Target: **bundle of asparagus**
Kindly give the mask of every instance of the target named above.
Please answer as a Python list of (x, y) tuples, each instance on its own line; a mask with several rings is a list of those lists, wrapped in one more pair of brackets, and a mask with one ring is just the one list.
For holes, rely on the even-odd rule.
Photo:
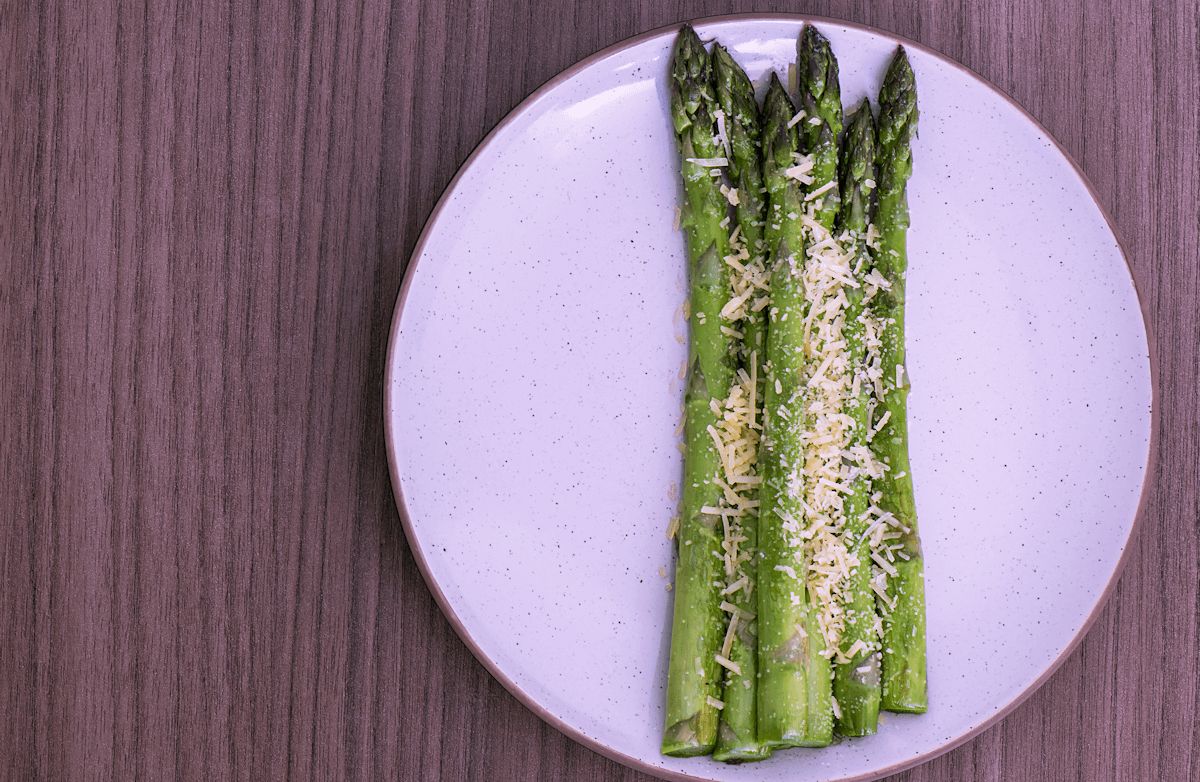
[(680, 518), (663, 753), (678, 756), (708, 754), (728, 763), (761, 759), (779, 747), (828, 745), (837, 736), (865, 736), (876, 732), (879, 709), (919, 713), (926, 709), (923, 567), (908, 458), (903, 324), (908, 214), (906, 196), (916, 118), (915, 80), (902, 48), (892, 61), (880, 93), (878, 127), (866, 100), (853, 112), (844, 131), (837, 61), (827, 40), (809, 24), (798, 41), (797, 105), (773, 73), (760, 109), (748, 76), (719, 43), (710, 52), (689, 25), (678, 34), (671, 70), (671, 115), (679, 144), (684, 194), (680, 220), (689, 253), (691, 335), (685, 405), (685, 477)]

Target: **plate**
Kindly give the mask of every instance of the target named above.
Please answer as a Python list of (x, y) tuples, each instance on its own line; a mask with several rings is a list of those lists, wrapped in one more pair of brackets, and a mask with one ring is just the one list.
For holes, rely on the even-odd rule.
[[(908, 320), (912, 464), (926, 556), (930, 708), (926, 716), (885, 715), (877, 735), (824, 749), (782, 751), (766, 762), (741, 766), (659, 756), (671, 603), (672, 550), (664, 532), (676, 508), (682, 456), (677, 448), (686, 335), (681, 309), (686, 289), (684, 244), (674, 225), (678, 159), (667, 111), (667, 69), (675, 28), (652, 31), (591, 56), (538, 89), (486, 138), (450, 184), (417, 242), (397, 303), (387, 361), (385, 420), (393, 484), (411, 549), (437, 601), (462, 639), (493, 675), (539, 716), (594, 750), (664, 778), (716, 780), (858, 780), (897, 771), (959, 744), (1012, 708), (1048, 676), (1080, 638), (1113, 585), (1137, 518), (1150, 449), (1153, 403), (1147, 331), (1127, 263), (1105, 214), (1077, 168), (1037, 122), (978, 75), (930, 50), (905, 40), (917, 78), (921, 118), (912, 180)], [(720, 37), (756, 83), (791, 63), (803, 17), (721, 17), (696, 24), (703, 38)], [(875, 93), (899, 38), (834, 20), (815, 20), (839, 55), (845, 104)]]

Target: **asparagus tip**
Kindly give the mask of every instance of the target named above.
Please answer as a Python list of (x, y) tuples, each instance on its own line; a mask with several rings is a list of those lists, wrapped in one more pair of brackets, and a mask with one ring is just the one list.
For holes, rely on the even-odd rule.
[(683, 24), (676, 39), (674, 58), (675, 66), (693, 65), (698, 61), (703, 61), (707, 54), (703, 43), (694, 29), (690, 24)]
[(691, 124), (697, 113), (703, 109), (710, 76), (709, 70), (710, 66), (708, 53), (699, 37), (690, 24), (683, 24), (676, 39), (671, 66), (671, 113), (676, 132), (682, 135)]
[(820, 31), (816, 26), (810, 23), (805, 25), (802, 34), (800, 45), (810, 47), (815, 49), (829, 46), (828, 40)]
[(827, 86), (838, 87), (838, 63), (828, 39), (811, 23), (805, 26), (797, 45), (799, 78), (808, 80), (811, 91), (817, 94), (823, 93)]
[(904, 48), (900, 46), (897, 50), (886, 72), (879, 96), (879, 139), (882, 146), (906, 146), (915, 132), (917, 119), (917, 105), (915, 76)]
[(776, 72), (772, 71), (769, 81), (768, 87), (764, 101), (764, 113), (767, 113), (778, 108), (778, 104), (785, 101), (789, 108), (793, 106), (791, 99)]

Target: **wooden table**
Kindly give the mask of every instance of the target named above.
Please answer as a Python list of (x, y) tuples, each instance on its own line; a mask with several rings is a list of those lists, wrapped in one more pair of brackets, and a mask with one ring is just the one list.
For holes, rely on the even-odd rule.
[(1013, 95), (1048, 127), (1082, 165), (1118, 224), (1157, 333), (1161, 435), (1146, 517), (1118, 590), (1085, 641), (1047, 685), (1006, 720), (961, 748), (895, 780), (1200, 781), (1198, 634), (1200, 431), (1198, 421), (1200, 136), (1197, 3), (1187, 0), (1008, 2), (589, 2), (428, 0), (256, 3), (110, 0), (90, 8), (10, 3), (0, 13), (0, 183), (0, 318), (3, 487), (0, 491), (0, 776), (5, 779), (265, 779), (628, 780), (646, 778), (585, 750), (539, 721), (486, 674), (435, 608), (403, 540), (390, 491), (381, 427), (381, 384), (388, 323), (406, 257), (443, 186), (486, 131), (536, 86), (585, 55), (640, 31), (686, 18), (739, 10), (802, 11), (865, 22), (915, 38), (969, 65)]

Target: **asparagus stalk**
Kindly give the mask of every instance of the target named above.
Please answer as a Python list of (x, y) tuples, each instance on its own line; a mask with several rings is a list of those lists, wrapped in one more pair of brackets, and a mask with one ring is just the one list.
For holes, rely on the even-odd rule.
[(769, 747), (828, 745), (831, 703), (819, 693), (830, 689), (828, 663), (819, 655), (824, 646), (806, 584), (807, 560), (799, 533), (804, 521), (803, 496), (795, 490), (804, 462), (805, 392), (804, 320), (807, 307), (803, 279), (804, 233), (800, 216), (805, 208), (799, 183), (788, 174), (799, 148), (798, 130), (788, 126), (796, 110), (776, 76), (772, 76), (764, 104), (763, 159), (769, 206), (765, 235), (773, 266), (766, 353), (769, 368), (764, 409), (764, 437), (760, 470), (763, 480), (760, 510), (758, 616), (760, 680), (758, 702), (759, 738)]
[[(746, 271), (737, 280), (748, 290), (765, 275), (763, 233), (765, 210), (761, 168), (761, 132), (758, 107), (749, 78), (720, 43), (713, 46), (712, 60), (716, 99), (722, 115), (730, 178), (735, 187), (736, 214), (740, 240), (734, 249), (738, 265)], [(741, 584), (728, 598), (740, 611), (733, 627), (728, 658), (737, 670), (729, 673), (726, 678), (715, 759), (728, 762), (759, 760), (769, 756), (770, 750), (757, 739), (757, 644), (756, 621), (746, 618), (755, 614), (758, 509), (748, 509), (738, 525), (741, 564), (730, 578), (731, 586)], [(764, 382), (765, 315), (743, 304), (737, 323), (744, 336), (740, 349), (740, 365), (755, 387), (748, 395), (755, 420), (761, 420), (761, 404)], [(751, 431), (744, 434), (752, 438), (758, 433)]]
[[(844, 499), (845, 523), (843, 538), (854, 562), (842, 598), (846, 617), (840, 643), (841, 649), (856, 651), (847, 658), (842, 657), (835, 666), (833, 690), (841, 711), (836, 728), (844, 736), (862, 736), (876, 733), (881, 695), (879, 649), (875, 596), (871, 588), (871, 545), (866, 535), (870, 520), (868, 513), (871, 479), (865, 465), (855, 465), (850, 493)], [(839, 234), (848, 247), (858, 287), (844, 287), (847, 302), (843, 337), (847, 345), (848, 362), (856, 376), (846, 411), (853, 421), (850, 449), (860, 451), (869, 445), (871, 384), (865, 374), (866, 352), (863, 316), (864, 308), (863, 280), (872, 264), (865, 236), (873, 217), (875, 162), (875, 127), (869, 103), (865, 99), (848, 121), (841, 158), (840, 189), (842, 200), (838, 223)]]
[(880, 244), (876, 255), (877, 268), (891, 285), (874, 300), (875, 313), (883, 325), (881, 351), (884, 392), (879, 414), (889, 416), (872, 443), (877, 458), (889, 467), (880, 484), (882, 510), (894, 514), (901, 536), (894, 564), (897, 572), (887, 579), (887, 605), (880, 606), (883, 616), (882, 707), (890, 711), (922, 713), (927, 709), (925, 614), (923, 559), (918, 533), (915, 503), (908, 453), (907, 398), (910, 388), (905, 367), (904, 318), (906, 255), (906, 232), (910, 221), (905, 188), (912, 170), (911, 141), (916, 129), (917, 115), (915, 78), (903, 47), (896, 54), (885, 76), (879, 99), (878, 156), (879, 189), (876, 221)]
[(722, 676), (715, 658), (727, 624), (721, 606), (722, 536), (720, 516), (710, 512), (721, 502), (722, 492), (715, 482), (722, 462), (708, 431), (719, 420), (709, 401), (726, 399), (735, 372), (730, 339), (722, 334), (720, 313), (729, 296), (729, 281), (724, 257), (730, 253), (726, 201), (704, 161), (723, 155), (716, 143), (710, 57), (692, 27), (685, 25), (677, 38), (671, 72), (671, 113), (680, 148), (684, 196), (681, 223), (686, 235), (690, 270), (691, 306), (689, 372), (685, 401), (685, 464), (675, 581), (675, 596), (662, 752), (676, 757), (711, 753), (717, 739)]
[[(779, 303), (777, 276), (772, 279), (773, 302), (767, 354), (772, 366), (772, 381), (779, 381), (785, 405), (792, 405), (784, 439), (797, 445), (795, 453), (785, 453), (786, 474), (777, 474), (771, 491), (788, 495), (781, 518), (792, 550), (802, 551), (798, 575), (805, 593), (803, 598), (805, 638), (800, 650), (803, 656), (803, 696), (805, 703), (802, 733), (786, 738), (787, 743), (816, 747), (831, 743), (834, 714), (831, 665), (821, 621), (820, 590), (815, 589), (811, 576), (816, 554), (814, 544), (800, 539), (798, 530), (810, 524), (814, 497), (813, 486), (803, 478), (812, 455), (803, 447), (812, 433), (808, 382), (812, 368), (807, 325), (814, 323), (809, 311), (828, 291), (804, 289), (808, 249), (827, 238), (833, 231), (839, 210), (838, 175), (839, 140), (843, 124), (837, 61), (826, 38), (809, 24), (799, 38), (797, 67), (799, 99), (805, 114), (797, 126), (798, 143), (811, 164), (804, 181), (806, 197), (790, 205), (783, 214), (770, 214), (769, 227), (776, 220), (789, 227), (801, 215), (811, 215), (816, 225), (799, 220), (799, 238), (784, 251), (782, 240), (776, 256), (776, 276), (786, 264), (795, 296), (795, 309), (787, 312)], [(767, 414), (769, 424), (776, 424), (776, 409)], [(776, 361), (780, 353), (788, 353), (786, 360)], [(784, 125), (793, 123), (790, 115)], [(767, 402), (772, 402), (770, 387)]]

